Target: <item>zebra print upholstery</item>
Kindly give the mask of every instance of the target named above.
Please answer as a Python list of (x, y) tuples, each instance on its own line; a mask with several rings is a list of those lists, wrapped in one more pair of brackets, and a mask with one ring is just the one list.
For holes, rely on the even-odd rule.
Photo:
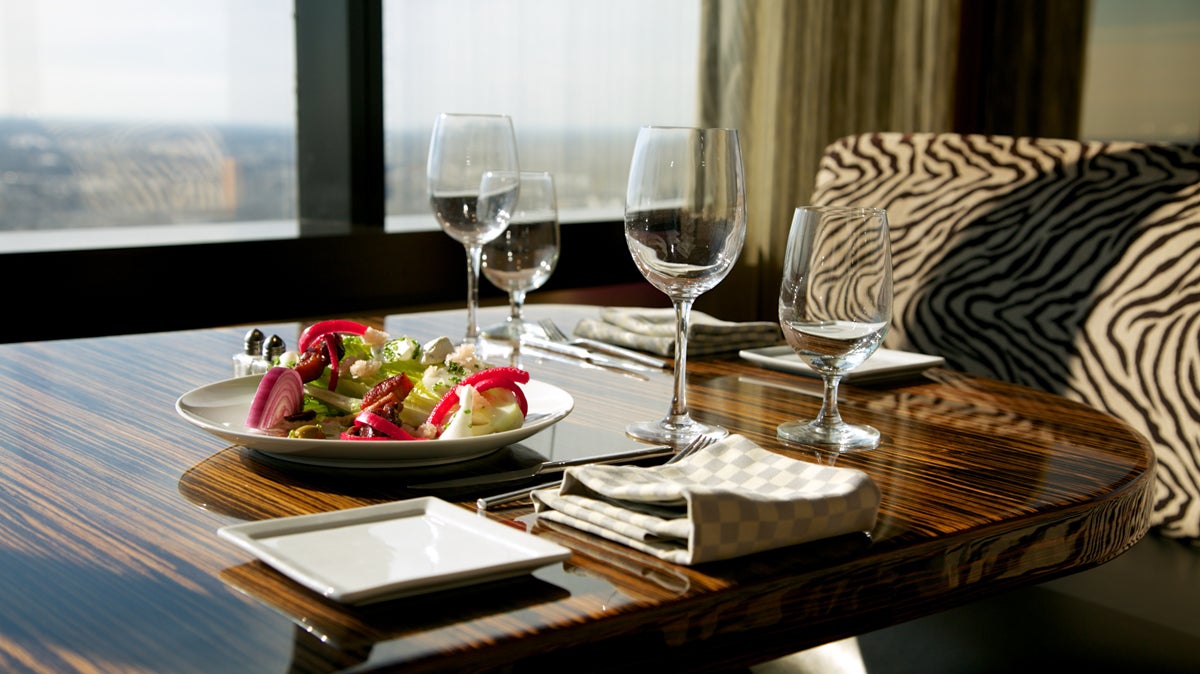
[(1184, 539), (1200, 537), (1200, 146), (1114, 142), (1107, 143), (975, 135), (876, 133), (845, 137), (826, 147), (811, 203), (885, 207), (892, 231), (895, 278), (895, 316), (885, 347), (942, 355), (953, 368), (1055, 392), (1091, 405), (1128, 422), (1150, 440), (1157, 454), (1157, 484), (1152, 523), (1162, 535)]

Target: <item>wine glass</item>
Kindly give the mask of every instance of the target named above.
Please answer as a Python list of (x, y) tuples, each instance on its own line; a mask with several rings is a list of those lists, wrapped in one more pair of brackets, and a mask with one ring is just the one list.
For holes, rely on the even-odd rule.
[[(515, 135), (510, 117), (503, 115), (441, 113), (435, 120), (428, 157), (427, 176), (431, 207), (443, 230), (450, 236), (464, 245), (467, 254), (468, 288), (466, 343), (476, 343), (478, 336), (477, 318), (479, 277), (483, 244), (499, 236), (505, 229), (518, 196), (519, 170)], [(485, 173), (493, 173), (485, 182)]]
[(778, 309), (783, 335), (796, 354), (820, 374), (824, 382), (823, 404), (815, 420), (785, 422), (776, 427), (779, 439), (838, 452), (876, 447), (880, 439), (879, 431), (869, 426), (849, 424), (842, 419), (837, 408), (838, 385), (845, 373), (861, 364), (876, 350), (886, 334), (891, 319), (893, 295), (890, 241), (886, 212), (882, 209), (853, 207), (800, 207), (795, 210), (786, 249)]
[[(521, 172), (519, 177), (520, 191), (515, 208), (503, 233), (483, 246), (482, 273), (496, 287), (509, 293), (510, 314), (504, 322), (484, 329), (483, 336), (495, 339), (517, 341), (525, 334), (545, 338), (547, 333), (536, 323), (525, 320), (523, 310), (526, 294), (544, 285), (556, 268), (560, 249), (560, 234), (554, 181), (552, 175), (546, 172)], [(490, 179), (490, 174), (484, 178), (484, 192)]]
[(704, 129), (653, 126), (640, 128), (632, 158), (625, 209), (625, 241), (641, 274), (672, 300), (676, 315), (674, 393), (668, 413), (661, 420), (632, 423), (625, 429), (628, 435), (646, 441), (680, 446), (701, 434), (724, 435), (727, 430), (692, 420), (686, 404), (686, 361), (691, 308), (696, 298), (722, 281), (737, 260), (744, 242), (746, 223), (744, 175), (738, 133), (732, 129)]

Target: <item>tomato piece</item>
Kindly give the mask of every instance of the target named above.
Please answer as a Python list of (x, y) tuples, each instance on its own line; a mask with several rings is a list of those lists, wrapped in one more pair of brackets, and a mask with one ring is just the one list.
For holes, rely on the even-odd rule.
[(389, 397), (401, 404), (414, 387), (412, 382), (406, 374), (401, 373), (392, 376), (375, 385), (364, 394), (361, 405), (363, 409), (373, 408), (377, 402)]

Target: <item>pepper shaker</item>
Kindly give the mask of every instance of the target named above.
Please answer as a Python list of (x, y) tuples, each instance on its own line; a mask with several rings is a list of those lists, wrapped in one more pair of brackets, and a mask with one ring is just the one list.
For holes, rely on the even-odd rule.
[(253, 363), (260, 359), (263, 347), (264, 335), (259, 329), (255, 328), (247, 333), (244, 339), (244, 350), (233, 355), (233, 376), (238, 377), (252, 374)]
[(263, 374), (275, 366), (279, 358), (286, 350), (286, 343), (277, 335), (273, 335), (262, 344), (261, 355), (253, 364), (251, 370), (252, 374)]

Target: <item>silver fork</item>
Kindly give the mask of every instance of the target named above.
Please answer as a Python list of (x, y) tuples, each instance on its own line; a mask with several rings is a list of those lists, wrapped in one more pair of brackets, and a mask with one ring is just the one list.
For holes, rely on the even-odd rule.
[[(562, 478), (551, 482), (477, 499), (476, 504), (478, 510), (487, 510), (491, 507), (505, 504), (527, 498), (532, 491), (560, 486), (562, 482)], [(703, 448), (708, 446), (725, 436), (712, 434), (702, 434), (694, 439), (668, 459), (663, 465), (675, 463)]]
[(611, 344), (602, 341), (585, 338), (572, 338), (562, 331), (552, 319), (548, 318), (539, 321), (538, 323), (546, 333), (550, 341), (563, 343), (585, 348), (608, 355), (618, 357), (651, 367), (659, 369), (668, 369), (672, 368), (672, 362), (669, 360)]

